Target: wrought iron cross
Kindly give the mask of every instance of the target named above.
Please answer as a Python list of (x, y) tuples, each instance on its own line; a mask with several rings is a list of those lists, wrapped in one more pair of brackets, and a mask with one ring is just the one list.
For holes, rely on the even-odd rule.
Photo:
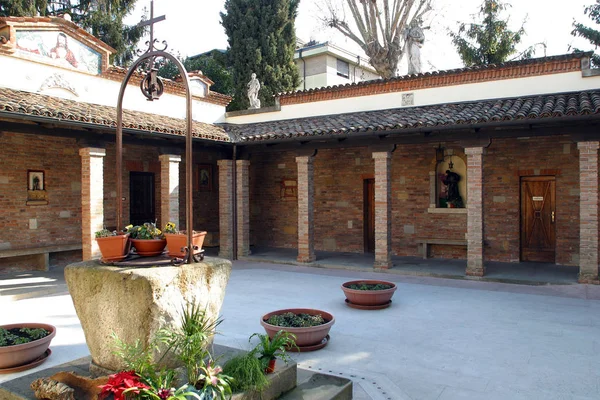
[[(141, 90), (144, 95), (149, 101), (158, 100), (163, 92), (163, 84), (161, 79), (157, 75), (157, 69), (155, 66), (156, 57), (152, 57), (148, 62), (146, 76), (141, 84)], [(150, 53), (156, 49), (154, 35), (154, 24), (165, 20), (166, 18), (164, 15), (154, 18), (154, 8), (153, 6), (154, 0), (151, 0), (150, 11), (150, 19), (139, 23), (138, 27), (150, 26), (150, 39), (148, 43), (148, 48), (145, 53)], [(165, 51), (167, 47), (166, 42), (163, 41), (164, 48), (156, 50)]]
[(154, 0), (151, 0), (150, 11), (150, 20), (140, 22), (137, 26), (140, 27), (150, 26), (150, 36), (149, 47), (148, 52), (153, 51), (154, 45), (154, 24), (165, 20), (166, 19), (165, 15), (154, 18), (154, 8), (153, 6)]

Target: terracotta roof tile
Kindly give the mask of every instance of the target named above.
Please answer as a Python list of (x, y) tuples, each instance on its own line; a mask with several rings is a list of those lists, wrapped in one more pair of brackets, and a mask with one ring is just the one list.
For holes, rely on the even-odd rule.
[[(89, 124), (92, 129), (94, 125), (116, 128), (116, 107), (86, 103), (39, 94), (4, 88), (0, 92), (0, 115), (6, 112), (25, 115), (40, 116), (52, 121), (75, 121)], [(131, 129), (176, 135), (185, 136), (185, 120), (131, 110), (123, 110), (123, 123), (124, 129)], [(210, 124), (193, 121), (193, 137), (222, 142), (231, 142), (230, 138), (223, 128)]]
[(239, 125), (226, 125), (227, 131), (233, 134), (243, 143), (276, 139), (283, 140), (296, 137), (319, 136), (331, 136), (355, 132), (380, 131), (399, 131), (427, 127), (455, 127), (459, 129), (472, 124), (486, 124), (493, 125), (505, 121), (547, 121), (558, 122), (562, 118), (597, 114), (600, 119), (600, 91), (576, 92), (490, 100), (393, 109), (340, 114)]

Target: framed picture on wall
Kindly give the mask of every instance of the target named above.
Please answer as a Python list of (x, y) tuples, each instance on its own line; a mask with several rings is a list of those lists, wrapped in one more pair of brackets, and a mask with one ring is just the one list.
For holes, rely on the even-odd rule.
[(212, 170), (212, 165), (208, 164), (197, 164), (195, 172), (195, 182), (196, 190), (201, 191), (207, 192), (212, 191), (212, 183), (213, 179)]

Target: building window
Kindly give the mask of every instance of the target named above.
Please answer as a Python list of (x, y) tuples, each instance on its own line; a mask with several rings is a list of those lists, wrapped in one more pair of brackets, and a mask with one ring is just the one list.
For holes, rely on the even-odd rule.
[(345, 78), (349, 78), (349, 66), (348, 62), (338, 59), (337, 60), (337, 75)]

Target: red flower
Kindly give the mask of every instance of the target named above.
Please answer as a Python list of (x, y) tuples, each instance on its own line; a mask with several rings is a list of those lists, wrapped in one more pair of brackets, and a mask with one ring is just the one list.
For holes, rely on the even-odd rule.
[(100, 386), (102, 390), (100, 394), (100, 398), (104, 398), (113, 393), (114, 400), (126, 400), (123, 394), (124, 391), (131, 388), (136, 388), (128, 392), (139, 394), (139, 389), (148, 389), (150, 388), (141, 382), (135, 371), (123, 371), (113, 375), (110, 375), (107, 384)]

